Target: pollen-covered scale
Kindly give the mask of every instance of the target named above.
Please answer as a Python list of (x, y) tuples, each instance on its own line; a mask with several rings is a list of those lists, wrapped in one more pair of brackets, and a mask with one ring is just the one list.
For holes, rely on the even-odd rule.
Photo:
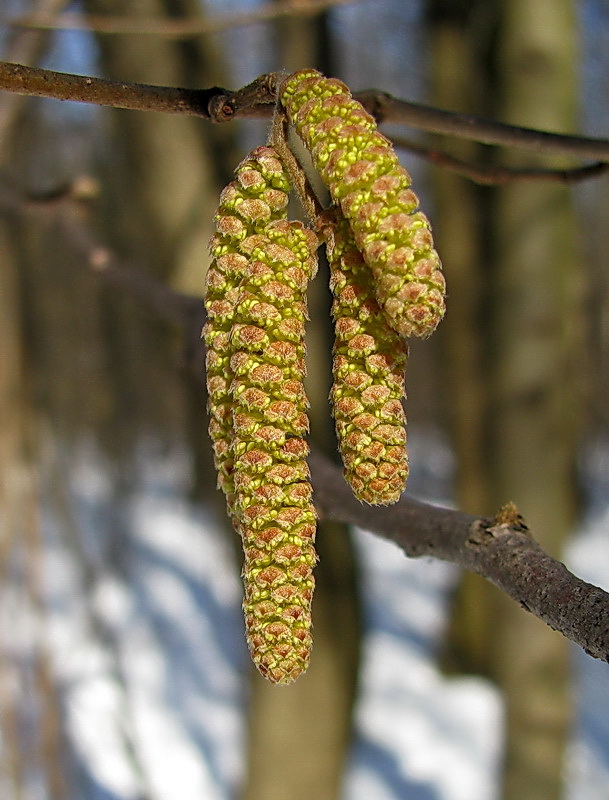
[(349, 222), (357, 245), (374, 275), (376, 296), (392, 327), (404, 337), (417, 336), (424, 337), (431, 334), (444, 314), (445, 283), (438, 256), (434, 248), (428, 219), (418, 208), (419, 202), (411, 187), (411, 176), (399, 163), (392, 145), (377, 129), (375, 120), (351, 94), (347, 86), (339, 80), (325, 77), (316, 70), (308, 69), (290, 75), (280, 86), (279, 95), (289, 119), (311, 153), (313, 160), (332, 196)]

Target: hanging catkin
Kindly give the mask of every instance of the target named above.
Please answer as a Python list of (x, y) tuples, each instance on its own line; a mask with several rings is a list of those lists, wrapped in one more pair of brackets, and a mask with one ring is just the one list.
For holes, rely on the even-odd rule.
[(305, 435), (308, 429), (307, 403), (302, 382), (304, 375), (304, 327), (306, 316), (305, 289), (315, 270), (316, 237), (299, 223), (286, 222), (289, 184), (276, 152), (267, 146), (255, 149), (237, 168), (237, 177), (221, 194), (211, 251), (213, 258), (207, 277), (206, 305), (208, 320), (203, 332), (207, 347), (207, 379), (211, 434), (219, 484), (225, 493), (231, 518), (242, 539), (244, 551), (245, 615), (248, 642), (253, 659), (262, 674), (275, 683), (289, 683), (307, 668), (311, 646), (311, 609), (316, 519), (311, 497)]
[(248, 263), (248, 242), (252, 236), (259, 235), (270, 221), (286, 217), (290, 185), (278, 156), (271, 147), (263, 146), (255, 149), (236, 169), (236, 178), (222, 192), (215, 218), (216, 232), (210, 243), (210, 251), (213, 259), (207, 274), (205, 303), (208, 317), (203, 333), (207, 347), (206, 368), (210, 418), (209, 431), (212, 440), (219, 485), (225, 493), (231, 515), (234, 496), (234, 488), (232, 475), (233, 463), (231, 450), (232, 428), (232, 400), (230, 394), (232, 375), (230, 364), (231, 347), (230, 334), (239, 287)]
[(311, 646), (311, 604), (314, 582), (316, 513), (311, 501), (312, 492), (306, 459), (309, 449), (304, 437), (308, 431), (307, 404), (303, 383), (305, 372), (304, 328), (307, 315), (305, 288), (316, 270), (317, 237), (300, 223), (283, 221), (270, 223), (261, 236), (255, 238), (239, 292), (231, 334), (231, 369), (234, 376), (231, 393), (233, 399), (235, 512), (244, 548), (245, 615), (248, 643), (254, 663), (265, 677), (276, 683), (290, 683), (307, 668)]
[(405, 393), (404, 374), (408, 352), (406, 341), (390, 327), (374, 295), (373, 278), (355, 243), (351, 229), (339, 210), (324, 212), (319, 222), (320, 229), (325, 240), (330, 271), (330, 284), (334, 297), (332, 310), (335, 326), (335, 341), (333, 359), (333, 382), (331, 397), (339, 447), (345, 469), (345, 477), (358, 500), (377, 505), (388, 505), (396, 502), (404, 490), (408, 473), (405, 418), (402, 402)]
[[(248, 643), (253, 660), (262, 675), (275, 683), (290, 683), (307, 668), (311, 649), (311, 605), (314, 583), (316, 519), (307, 460), (308, 404), (304, 391), (305, 357), (306, 287), (316, 271), (317, 236), (300, 222), (287, 222), (289, 183), (282, 159), (310, 218), (319, 214), (302, 172), (283, 137), (285, 117), (279, 108), (271, 136), (281, 155), (271, 146), (257, 147), (237, 169), (236, 179), (222, 192), (211, 249), (213, 260), (207, 276), (205, 336), (211, 435), (219, 485), (226, 495), (229, 512), (243, 543), (244, 610)], [(426, 217), (421, 213), (406, 170), (400, 166), (389, 141), (378, 132), (374, 120), (339, 81), (326, 78), (313, 69), (289, 76), (279, 88), (279, 101), (311, 153), (336, 205), (317, 218), (318, 231), (326, 242), (334, 301), (335, 339), (331, 398), (345, 475), (358, 500), (384, 506), (396, 502), (404, 488), (408, 472), (404, 409), (404, 373), (408, 351), (404, 336), (429, 336), (444, 313), (444, 281)]]
[(445, 284), (439, 259), (434, 248), (428, 220), (418, 209), (418, 200), (411, 188), (411, 176), (399, 163), (392, 145), (377, 129), (376, 123), (340, 80), (326, 78), (314, 69), (294, 73), (283, 82), (279, 89), (280, 99), (293, 125), (312, 155), (314, 162), (330, 192), (335, 203), (339, 204), (353, 231), (356, 243), (374, 275), (376, 296), (392, 327), (403, 336), (429, 336), (443, 316)]

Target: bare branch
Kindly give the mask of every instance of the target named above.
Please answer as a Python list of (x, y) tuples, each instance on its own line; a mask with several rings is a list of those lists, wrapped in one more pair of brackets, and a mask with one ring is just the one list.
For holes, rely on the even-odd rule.
[(393, 136), (392, 141), (396, 147), (407, 150), (426, 159), (431, 163), (458, 174), (480, 185), (503, 185), (516, 181), (542, 181), (559, 183), (568, 185), (602, 175), (609, 171), (609, 162), (596, 162), (577, 167), (561, 169), (527, 168), (517, 168), (498, 166), (475, 165), (455, 157), (448, 153), (434, 148), (429, 148), (409, 139)]
[(309, 458), (316, 505), (325, 518), (354, 525), (394, 542), (410, 557), (430, 556), (453, 563), (481, 575), (491, 581), (527, 610), (581, 647), (590, 655), (609, 662), (609, 593), (576, 577), (562, 564), (545, 553), (518, 518), (509, 523), (475, 516), (419, 502), (405, 496), (395, 505), (387, 508), (376, 508), (360, 504), (353, 496), (343, 478), (341, 470), (320, 454), (316, 453)]
[(75, 14), (70, 13), (54, 16), (47, 13), (35, 12), (8, 18), (0, 18), (0, 26), (28, 29), (45, 30), (71, 30), (90, 31), (97, 34), (114, 35), (150, 35), (170, 39), (186, 39), (285, 17), (312, 17), (334, 7), (352, 4), (363, 0), (281, 0), (261, 4), (249, 12), (238, 12), (213, 18), (193, 17), (174, 18)]
[(609, 161), (609, 140), (553, 133), (496, 122), (465, 114), (443, 110), (420, 104), (410, 102), (396, 98), (387, 93), (373, 90), (356, 93), (357, 98), (379, 122), (399, 123), (430, 132), (489, 144), (522, 149), (543, 153), (550, 153), (594, 159), (600, 161)]
[[(217, 87), (195, 90), (119, 82), (40, 69), (0, 61), (0, 88), (19, 94), (70, 100), (127, 109), (198, 115), (216, 122), (224, 122), (243, 117), (271, 117), (275, 103), (275, 94), (280, 76), (277, 72), (261, 75), (248, 86), (232, 91)], [(380, 122), (392, 121), (431, 132), (507, 147), (522, 148), (537, 152), (552, 153), (609, 162), (609, 140), (551, 133), (484, 120), (479, 118), (408, 102), (379, 91), (365, 91), (355, 95)]]
[(97, 183), (87, 176), (81, 176), (70, 184), (60, 187), (48, 194), (24, 197), (18, 190), (4, 183), (0, 184), (0, 212), (15, 217), (24, 213), (35, 213), (46, 216), (49, 222), (66, 238), (80, 259), (82, 265), (103, 280), (104, 284), (131, 297), (154, 318), (183, 329), (187, 346), (186, 362), (198, 379), (202, 380), (205, 361), (204, 347), (199, 335), (206, 320), (205, 308), (202, 299), (175, 291), (143, 270), (135, 268), (123, 260), (94, 234), (89, 219), (91, 202), (98, 193)]
[(119, 82), (98, 78), (74, 75), (4, 62), (0, 62), (0, 88), (17, 94), (68, 100), (127, 109), (198, 115), (209, 118), (208, 104), (213, 97), (226, 94), (225, 90), (215, 87), (210, 89), (194, 90)]

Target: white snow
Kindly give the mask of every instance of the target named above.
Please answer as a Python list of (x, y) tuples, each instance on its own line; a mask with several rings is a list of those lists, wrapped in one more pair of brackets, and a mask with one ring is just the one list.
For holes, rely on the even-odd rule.
[[(113, 477), (95, 448), (85, 447), (73, 467), (73, 531), (67, 530), (52, 506), (44, 518), (45, 615), (19, 612), (25, 623), (14, 639), (15, 651), (26, 652), (42, 634), (60, 690), (69, 741), (86, 779), (79, 800), (103, 796), (118, 800), (176, 800), (232, 800), (243, 777), (247, 656), (241, 614), (241, 585), (233, 545), (214, 518), (186, 500), (190, 466), (185, 452), (161, 453), (150, 443), (143, 445), (139, 479), (128, 501), (112, 506)], [(458, 575), (455, 568), (431, 559), (407, 560), (395, 546), (360, 530), (355, 535), (362, 568), (365, 632), (360, 693), (355, 715), (355, 734), (342, 800), (472, 800), (496, 800), (501, 748), (502, 703), (498, 692), (483, 679), (443, 676), (435, 665), (434, 654), (446, 622), (446, 598)], [(609, 795), (609, 694), (606, 690), (609, 668), (574, 649), (577, 674), (578, 722), (568, 760), (568, 800), (605, 800)], [(609, 586), (608, 505), (598, 502), (568, 551), (569, 566), (586, 579)], [(413, 480), (414, 485), (434, 485), (451, 460), (427, 440), (428, 473)], [(19, 596), (13, 596), (11, 608), (19, 610)]]

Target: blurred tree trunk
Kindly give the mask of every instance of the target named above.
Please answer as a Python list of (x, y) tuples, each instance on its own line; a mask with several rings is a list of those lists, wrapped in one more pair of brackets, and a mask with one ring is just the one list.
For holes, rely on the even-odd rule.
[[(506, 499), (515, 500), (545, 549), (557, 557), (576, 519), (575, 467), (582, 412), (582, 340), (585, 325), (582, 302), (582, 266), (578, 251), (572, 198), (568, 188), (534, 183), (525, 190), (514, 184), (498, 190), (496, 274), (493, 299), (494, 391), (492, 445), (491, 498), (496, 506)], [(562, 759), (571, 715), (568, 676), (569, 643), (534, 618), (498, 596), (497, 611), (504, 633), (493, 645), (495, 677), (505, 689), (508, 730), (505, 775), (505, 796), (510, 799), (559, 798), (562, 785)], [(577, 128), (577, 20), (574, 0), (544, 0), (533, 5), (522, 0), (512, 0), (505, 7), (499, 64), (503, 102), (503, 118), (508, 122), (551, 130), (571, 132)], [(509, 163), (524, 166), (524, 158), (513, 155)]]
[[(9, 33), (8, 41), (2, 54), (2, 60), (25, 65), (35, 65), (46, 49), (49, 41), (49, 34), (45, 31), (15, 30)], [(20, 111), (27, 102), (27, 98), (16, 94), (5, 94), (0, 105), (0, 166), (4, 166), (11, 152), (8, 143), (11, 131), (17, 123)], [(69, 0), (34, 0), (29, 10), (33, 14), (52, 15), (61, 11), (67, 4)]]
[[(314, 644), (311, 664), (306, 674), (287, 690), (279, 691), (255, 675), (252, 680), (248, 768), (246, 773), (245, 800), (309, 800), (333, 800), (340, 796), (352, 726), (352, 711), (357, 681), (359, 654), (359, 618), (355, 558), (347, 526), (322, 521), (318, 524), (317, 545), (320, 560), (316, 568), (316, 589), (313, 607), (314, 627)], [(310, 314), (313, 321), (307, 332), (308, 394), (311, 401), (312, 438), (316, 445), (332, 458), (336, 452), (333, 425), (327, 400), (331, 378), (332, 337), (326, 267), (320, 263), (320, 273), (309, 294)], [(331, 73), (330, 54), (327, 48), (327, 19), (323, 16), (310, 19), (283, 19), (277, 25), (277, 68), (290, 71), (313, 66)]]
[[(103, 118), (111, 120), (110, 141), (100, 168), (102, 173), (105, 235), (127, 259), (169, 282), (176, 290), (202, 296), (214, 213), (221, 186), (228, 181), (239, 158), (232, 126), (215, 127), (189, 116), (111, 111)], [(182, 340), (168, 336), (166, 328), (146, 319), (135, 325), (132, 301), (117, 296), (114, 311), (122, 345), (114, 357), (114, 384), (128, 401), (121, 410), (118, 447), (130, 448), (136, 436), (147, 428), (171, 441), (186, 439), (193, 448), (197, 466), (199, 489), (209, 501), (223, 505), (215, 483), (206, 426), (205, 398), (198, 384), (185, 380), (176, 365), (182, 363)], [(165, 40), (161, 37), (132, 35), (98, 37), (102, 73), (112, 79), (191, 87), (226, 83), (222, 55), (208, 36), (186, 41)], [(203, 14), (202, 5), (191, 0), (137, 0), (126, 11), (133, 16), (151, 17)], [(125, 14), (121, 0), (87, 0), (86, 8), (90, 13)]]
[(0, 693), (0, 721), (5, 769), (2, 774), (2, 785), (7, 797), (25, 798), (30, 785), (38, 784), (48, 800), (63, 800), (67, 797), (63, 772), (65, 752), (60, 722), (60, 712), (56, 686), (52, 678), (48, 654), (43, 640), (15, 640), (15, 632), (31, 626), (33, 619), (44, 621), (41, 566), (44, 559), (40, 526), (39, 447), (39, 418), (32, 401), (30, 376), (26, 364), (22, 270), (24, 265), (16, 238), (17, 220), (9, 214), (0, 216), (0, 426), (0, 612), (3, 623), (0, 627), (0, 666), (3, 678)]
[[(7, 227), (14, 240), (1, 227), (0, 302), (2, 309), (2, 352), (0, 360), (0, 402), (3, 424), (0, 428), (0, 488), (3, 504), (3, 544), (19, 543), (10, 555), (22, 571), (19, 592), (31, 618), (38, 618), (36, 573), (38, 537), (36, 507), (40, 496), (58, 512), (58, 524), (69, 529), (72, 497), (67, 475), (58, 470), (56, 484), (45, 474), (42, 490), (37, 485), (38, 442), (33, 442), (33, 419), (56, 448), (68, 454), (66, 464), (73, 465), (72, 452), (93, 441), (114, 455), (114, 511), (141, 472), (132, 468), (145, 433), (169, 447), (191, 443), (200, 460), (201, 484), (211, 498), (218, 499), (206, 429), (205, 399), (198, 383), (186, 381), (187, 369), (180, 369), (182, 341), (168, 334), (167, 327), (153, 320), (132, 300), (94, 277), (54, 219), (50, 208), (23, 207)], [(126, 260), (172, 282), (177, 288), (202, 294), (209, 236), (219, 191), (218, 176), (224, 178), (234, 167), (223, 165), (224, 154), (233, 148), (231, 127), (215, 131), (199, 121), (159, 114), (138, 114), (96, 110), (94, 125), (86, 108), (69, 123), (38, 101), (29, 99), (19, 124), (6, 125), (0, 105), (0, 122), (13, 134), (4, 172), (28, 194), (61, 190), (97, 165), (105, 214), (87, 222), (101, 229), (100, 239), (115, 248)], [(15, 695), (2, 698), (3, 722), (17, 800), (24, 775), (45, 800), (63, 798), (62, 749), (53, 684), (44, 652), (34, 645), (27, 668), (17, 659), (8, 683)], [(204, 46), (171, 44), (153, 37), (112, 37), (101, 44), (101, 73), (119, 79), (179, 85), (205, 85), (222, 82), (215, 73), (202, 71)], [(111, 564), (124, 563), (129, 543), (117, 524), (110, 540), (99, 544)], [(138, 3), (141, 14), (163, 13), (162, 5)], [(59, 488), (68, 499), (65, 520), (54, 492)], [(115, 3), (111, 10), (122, 14), (125, 4)], [(23, 733), (34, 731), (33, 742), (24, 740)], [(212, 153), (212, 137), (218, 137), (218, 148)]]
[[(478, 513), (491, 513), (487, 472), (487, 438), (490, 395), (488, 378), (487, 319), (484, 313), (490, 286), (488, 254), (489, 190), (447, 170), (436, 169), (433, 176), (435, 207), (434, 235), (443, 258), (449, 292), (447, 314), (439, 330), (445, 372), (450, 388), (443, 410), (456, 454), (456, 491), (460, 507)], [(498, 8), (490, 9), (484, 0), (452, 2), (444, 0), (427, 0), (426, 12), (430, 41), (430, 75), (433, 102), (440, 107), (471, 113), (492, 113), (491, 104), (489, 57), (497, 24)], [(462, 576), (454, 598), (453, 615), (442, 655), (446, 669), (488, 675), (490, 670), (488, 639), (493, 623), (485, 597), (492, 588), (478, 576), (467, 573)], [(481, 146), (471, 142), (457, 140), (450, 143), (451, 153), (465, 160), (484, 162), (487, 154)]]
[[(15, 800), (25, 799), (31, 790), (47, 800), (65, 800), (67, 792), (64, 770), (67, 756), (61, 723), (61, 708), (46, 642), (42, 638), (14, 636), (36, 624), (44, 624), (43, 598), (40, 471), (40, 416), (31, 367), (32, 328), (36, 321), (36, 313), (28, 298), (29, 264), (26, 249), (20, 240), (24, 231), (23, 218), (8, 202), (0, 212), (0, 612), (2, 619), (0, 638), (0, 668), (2, 676), (0, 695), (0, 734), (4, 759), (0, 793)], [(3, 182), (19, 181), (33, 102), (25, 97), (4, 93), (0, 100), (0, 176)], [(4, 60), (35, 66), (46, 53), (50, 40), (49, 32), (16, 30), (8, 33), (2, 55)], [(67, 0), (36, 0), (29, 5), (32, 12), (52, 15), (62, 10)]]
[[(7, 594), (22, 528), (21, 519), (22, 502), (31, 501), (28, 478), (30, 465), (26, 463), (23, 436), (26, 407), (23, 401), (23, 346), (21, 332), (21, 301), (16, 258), (9, 231), (9, 221), (3, 218), (0, 222), (0, 394), (0, 467), (0, 551), (1, 598), (3, 615), (10, 602)], [(0, 666), (4, 677), (0, 700), (0, 720), (2, 740), (5, 747), (3, 785), (17, 798), (23, 797), (24, 778), (27, 771), (31, 769), (20, 733), (21, 724), (19, 697), (23, 688), (18, 673), (19, 668), (18, 657), (10, 648), (4, 624), (0, 636)]]
[[(136, 244), (138, 253), (152, 268), (169, 277), (176, 288), (196, 294), (202, 294), (201, 253), (206, 254), (213, 223), (213, 213), (204, 213), (217, 198), (218, 188), (232, 174), (233, 134), (230, 127), (215, 128), (190, 116), (160, 114), (112, 112), (115, 136), (111, 153), (113, 170), (105, 177), (114, 181), (113, 207), (114, 234), (123, 234), (124, 241)], [(108, 78), (190, 87), (219, 84), (225, 77), (222, 56), (208, 39), (177, 41), (144, 35), (102, 36), (98, 40), (104, 73)], [(184, 0), (139, 0), (129, 5), (129, 16), (158, 17), (202, 13), (200, 5)], [(87, 0), (86, 7), (91, 13), (120, 15), (126, 10), (121, 0)]]
[[(451, 387), (450, 400), (443, 410), (447, 416), (458, 458), (457, 475), (457, 490), (462, 506), (473, 511), (488, 506), (484, 446), (488, 399), (483, 327), (486, 322), (481, 312), (486, 299), (488, 274), (485, 258), (488, 190), (448, 170), (436, 169), (433, 176), (436, 226), (434, 231), (439, 250), (443, 255), (451, 294), (459, 300), (449, 305), (439, 333), (443, 348), (444, 369), (448, 374)], [(427, 15), (430, 37), (430, 75), (433, 100), (439, 107), (480, 114), (488, 104), (488, 74), (485, 63), (494, 25), (486, 3), (470, 1), (447, 3), (443, 0), (428, 0)], [(472, 142), (454, 140), (450, 151), (459, 158), (479, 163), (485, 159), (484, 148)]]
[[(456, 246), (443, 234), (452, 309), (447, 316), (447, 357), (453, 362), (451, 398), (455, 399), (454, 439), (459, 461), (459, 502), (468, 509), (490, 513), (507, 500), (514, 500), (544, 547), (556, 556), (575, 521), (576, 503), (574, 476), (582, 398), (582, 282), (569, 189), (545, 183), (509, 185), (493, 192), (494, 217), (485, 219), (483, 208), (469, 203), (476, 190), (452, 189), (458, 179), (443, 177), (441, 208), (455, 207), (461, 227)], [(563, 754), (570, 716), (567, 642), (474, 576), (462, 581), (449, 636), (453, 666), (491, 676), (503, 690), (506, 704), (506, 746), (503, 797), (507, 800), (555, 800), (561, 795)], [(498, 57), (496, 63), (499, 104), (495, 113), (508, 122), (551, 130), (570, 131), (576, 129), (576, 19), (572, 1), (528, 3), (523, 0), (505, 0), (497, 33)], [(477, 74), (484, 73), (484, 61), (476, 63), (465, 44), (480, 34), (480, 15), (457, 19), (449, 13), (434, 30), (436, 86), (445, 90), (434, 99), (445, 104), (476, 96)], [(485, 224), (490, 235), (471, 235), (472, 221), (464, 217), (464, 208)], [(515, 166), (526, 166), (526, 157), (513, 154), (501, 160)], [(460, 275), (460, 282), (451, 282), (454, 271)], [(457, 223), (446, 222), (449, 235)], [(481, 258), (482, 267), (466, 261)], [(466, 101), (460, 110), (474, 110)]]

